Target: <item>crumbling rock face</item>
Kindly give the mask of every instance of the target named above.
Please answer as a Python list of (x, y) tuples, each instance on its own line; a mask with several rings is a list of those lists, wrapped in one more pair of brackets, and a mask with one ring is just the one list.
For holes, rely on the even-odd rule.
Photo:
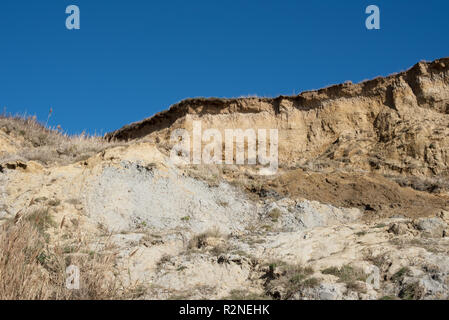
[(215, 228), (225, 233), (244, 230), (255, 218), (256, 211), (255, 207), (228, 184), (221, 184), (216, 187), (210, 188), (207, 184), (189, 177), (181, 176), (171, 169), (164, 171), (153, 168), (147, 168), (136, 163), (122, 162), (118, 166), (106, 167), (99, 177), (94, 180), (87, 189), (86, 198), (87, 210), (92, 218), (102, 224), (109, 230), (115, 232), (124, 232), (136, 229), (140, 226), (150, 226), (157, 230), (183, 228), (199, 233)]
[[(6, 155), (0, 162), (0, 225), (15, 225), (22, 222), (37, 223), (36, 212), (45, 212), (45, 223), (37, 226), (43, 231), (48, 258), (58, 255), (62, 262), (81, 257), (111, 256), (112, 262), (102, 280), (111, 277), (120, 284), (120, 298), (143, 299), (185, 298), (192, 299), (447, 299), (449, 295), (449, 201), (448, 197), (449, 117), (449, 58), (429, 63), (420, 63), (406, 72), (357, 84), (346, 83), (293, 97), (228, 99), (188, 99), (149, 119), (133, 124), (107, 135), (108, 139), (128, 140), (119, 144), (65, 137), (63, 142), (75, 149), (59, 162), (50, 142), (60, 135), (34, 123), (33, 131), (25, 132), (27, 139), (33, 140), (37, 132), (45, 135), (38, 147), (29, 143), (29, 154), (39, 147), (38, 157), (20, 157), (14, 123), (19, 120), (24, 131), (31, 121), (3, 118), (6, 130), (0, 130), (0, 155)], [(167, 156), (171, 148), (170, 135), (175, 128), (192, 129), (193, 120), (202, 120), (202, 129), (279, 129), (279, 171), (271, 177), (257, 175), (254, 168), (232, 165), (179, 167)], [(88, 274), (91, 270), (81, 269), (81, 275)], [(76, 150), (88, 150), (79, 156)]]
[(292, 166), (318, 160), (335, 162), (334, 166), (395, 174), (434, 175), (447, 175), (449, 162), (449, 58), (444, 58), (430, 63), (420, 62), (407, 71), (384, 78), (378, 78), (357, 84), (346, 83), (315, 91), (305, 92), (297, 96), (281, 96), (276, 98), (200, 99), (187, 99), (148, 119), (130, 125), (106, 135), (108, 139), (131, 140), (145, 137), (156, 141), (165, 146), (170, 145), (169, 139), (171, 131), (177, 128), (191, 129), (193, 120), (202, 120), (203, 129), (216, 128), (220, 130), (238, 128), (279, 128), (279, 162), (281, 166)]

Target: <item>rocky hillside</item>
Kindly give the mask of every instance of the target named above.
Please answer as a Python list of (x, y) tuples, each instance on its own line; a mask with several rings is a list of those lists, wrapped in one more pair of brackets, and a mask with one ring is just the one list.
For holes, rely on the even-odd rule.
[[(449, 59), (445, 58), (429, 63), (420, 62), (407, 71), (384, 78), (378, 78), (357, 84), (347, 83), (290, 97), (225, 99), (191, 99), (180, 102), (169, 109), (143, 121), (129, 125), (106, 136), (109, 140), (132, 141), (141, 139), (152, 142), (167, 153), (171, 148), (170, 135), (173, 130), (179, 128), (191, 129), (193, 120), (201, 120), (202, 129), (214, 128), (221, 130), (239, 128), (244, 129), (275, 128), (279, 129), (279, 164), (288, 174), (274, 183), (276, 191), (341, 206), (353, 206), (393, 213), (406, 210), (411, 214), (421, 215), (423, 210), (435, 213), (444, 203), (435, 195), (448, 195), (449, 137)], [(408, 187), (428, 194), (417, 193), (399, 187)]]
[[(405, 72), (356, 84), (347, 83), (290, 97), (185, 100), (154, 116), (111, 133), (104, 137), (71, 137), (40, 125), (33, 119), (3, 116), (0, 121), (0, 298), (45, 298), (207, 299), (449, 299), (449, 58), (428, 63), (421, 62)], [(201, 120), (202, 129), (260, 129), (275, 128), (279, 130), (279, 169), (274, 175), (261, 176), (253, 165), (201, 165), (177, 166), (170, 161), (171, 133), (180, 127), (191, 131), (194, 120)], [(80, 267), (81, 290), (65, 290), (65, 269), (69, 264)]]
[(378, 78), (357, 84), (347, 83), (315, 91), (306, 92), (296, 96), (272, 98), (206, 99), (191, 99), (185, 100), (150, 118), (127, 126), (107, 135), (108, 139), (129, 140), (154, 137), (155, 142), (168, 144), (171, 130), (178, 128), (190, 128), (193, 120), (202, 119), (203, 129), (212, 128), (222, 129), (229, 128), (275, 128), (279, 129), (280, 153), (280, 163), (285, 167), (301, 166), (319, 162), (322, 167), (357, 169), (385, 174), (412, 174), (416, 176), (425, 176), (448, 175), (449, 156), (447, 150), (449, 129), (448, 125), (449, 103), (449, 59), (442, 59), (429, 63), (420, 62), (407, 71), (384, 78)]

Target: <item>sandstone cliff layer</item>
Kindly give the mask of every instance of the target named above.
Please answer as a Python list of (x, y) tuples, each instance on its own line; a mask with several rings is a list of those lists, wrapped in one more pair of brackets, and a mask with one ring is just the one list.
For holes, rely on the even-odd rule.
[(285, 167), (300, 166), (312, 163), (325, 167), (356, 169), (393, 175), (404, 174), (419, 176), (448, 176), (449, 158), (449, 58), (444, 58), (429, 63), (421, 62), (404, 72), (355, 84), (345, 83), (314, 91), (305, 92), (296, 96), (280, 96), (276, 98), (240, 98), (230, 99), (206, 98), (187, 99), (152, 117), (126, 126), (105, 136), (110, 140), (153, 139), (160, 144), (169, 145), (170, 132), (176, 128), (192, 128), (192, 120), (202, 120), (203, 129), (216, 128), (220, 130), (238, 128), (275, 128), (279, 129), (279, 165)]

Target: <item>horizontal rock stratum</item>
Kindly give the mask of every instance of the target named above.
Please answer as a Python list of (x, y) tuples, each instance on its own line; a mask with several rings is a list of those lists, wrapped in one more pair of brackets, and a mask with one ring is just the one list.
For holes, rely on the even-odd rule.
[(232, 99), (202, 98), (188, 99), (174, 105), (168, 109), (142, 121), (131, 124), (106, 135), (107, 140), (115, 139), (127, 141), (144, 138), (152, 138), (160, 143), (169, 144), (170, 132), (177, 128), (191, 128), (193, 120), (202, 120), (203, 130), (210, 128), (224, 129), (241, 128), (279, 128), (279, 163), (284, 166), (291, 166), (304, 163), (308, 160), (332, 161), (339, 166), (356, 168), (372, 171), (379, 171), (385, 174), (407, 173), (417, 175), (448, 175), (449, 160), (449, 58), (443, 58), (430, 63), (420, 62), (407, 71), (385, 77), (381, 77), (357, 84), (345, 83), (314, 91), (308, 91), (296, 96), (280, 96), (276, 98), (240, 98)]

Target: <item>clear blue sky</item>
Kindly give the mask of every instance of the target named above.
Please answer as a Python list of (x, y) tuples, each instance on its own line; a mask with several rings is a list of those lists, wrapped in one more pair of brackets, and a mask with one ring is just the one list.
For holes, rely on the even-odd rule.
[[(54, 110), (49, 124), (55, 126), (59, 124), (70, 133), (85, 131), (103, 133), (152, 115), (185, 98), (201, 96), (233, 97), (245, 95), (273, 96), (296, 93), (350, 80), (354, 82), (407, 69), (419, 60), (430, 60), (449, 55), (449, 1), (377, 0), (313, 0), (306, 1), (294, 0), (220, 0), (189, 1), (109, 0), (0, 0), (0, 108), (12, 113), (36, 114), (45, 123), (50, 106)], [(365, 8), (371, 4), (379, 5), (381, 12), (381, 31), (368, 31), (365, 27)], [(71, 4), (79, 5), (81, 13), (81, 30), (67, 30), (65, 7)]]

